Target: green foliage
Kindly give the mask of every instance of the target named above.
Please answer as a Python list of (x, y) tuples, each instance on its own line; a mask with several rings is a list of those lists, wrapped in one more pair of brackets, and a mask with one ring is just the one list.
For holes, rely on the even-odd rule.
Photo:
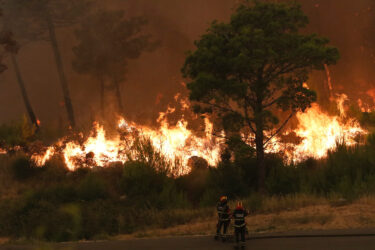
[(20, 146), (24, 146), (28, 143), (31, 142), (36, 139), (36, 127), (35, 127), (29, 123), (26, 116), (23, 116), (22, 120), (14, 122), (10, 124), (1, 124), (0, 127), (0, 145), (2, 145), (8, 147)]
[(268, 193), (272, 195), (282, 195), (294, 193), (298, 192), (300, 188), (299, 184), (300, 183), (295, 181), (299, 179), (299, 171), (293, 166), (289, 167), (289, 166), (280, 165), (272, 168), (271, 169), (267, 179), (266, 185), (267, 187)]
[[(316, 93), (302, 85), (308, 80), (311, 70), (324, 70), (324, 65), (334, 64), (340, 57), (337, 49), (328, 45), (330, 40), (311, 34), (305, 34), (299, 31), (307, 26), (308, 19), (302, 11), (300, 5), (296, 3), (289, 4), (252, 1), (251, 4), (241, 5), (235, 12), (228, 23), (222, 23), (214, 21), (208, 30), (194, 45), (198, 48), (193, 52), (189, 52), (182, 70), (185, 77), (191, 79), (187, 86), (190, 93), (190, 100), (195, 101), (194, 111), (200, 113), (214, 113), (221, 119), (221, 123), (226, 131), (244, 132), (244, 134), (254, 133), (257, 152), (257, 166), (259, 170), (259, 187), (263, 192), (265, 179), (264, 146), (268, 140), (265, 131), (269, 134), (274, 134), (280, 131), (297, 111), (303, 111), (316, 101)], [(280, 109), (284, 112), (274, 112)], [(282, 117), (283, 122), (279, 125)]]
[[(61, 241), (83, 239), (94, 239), (99, 236), (123, 233), (131, 233), (153, 227), (164, 228), (212, 216), (214, 211), (213, 207), (221, 195), (227, 195), (233, 207), (235, 200), (243, 200), (246, 207), (253, 213), (274, 213), (289, 209), (296, 209), (307, 206), (321, 204), (328, 204), (328, 199), (334, 205), (346, 204), (362, 196), (367, 196), (375, 193), (375, 160), (374, 135), (369, 135), (365, 145), (350, 147), (339, 144), (336, 150), (330, 152), (325, 160), (308, 159), (296, 165), (285, 165), (278, 155), (266, 155), (265, 165), (267, 170), (266, 181), (268, 196), (262, 195), (256, 192), (257, 174), (254, 155), (247, 150), (237, 150), (234, 161), (223, 153), (223, 160), (217, 168), (196, 168), (188, 175), (177, 178), (172, 177), (155, 161), (150, 164), (145, 161), (131, 161), (123, 165), (109, 168), (92, 170), (83, 168), (73, 173), (68, 173), (61, 166), (61, 158), (49, 161), (44, 168), (39, 168), (23, 182), (24, 188), (14, 193), (11, 199), (0, 199), (0, 236), (22, 237), (53, 241)], [(27, 158), (15, 155), (13, 160), (1, 160), (2, 174), (7, 174), (6, 168), (11, 170), (13, 162), (29, 162)], [(308, 218), (301, 217), (295, 219), (295, 223), (305, 223)], [(330, 218), (311, 218), (323, 224)]]
[[(329, 40), (315, 35), (305, 35), (298, 33), (300, 29), (305, 27), (308, 22), (299, 5), (255, 2), (254, 5), (246, 6), (242, 4), (232, 16), (230, 23), (222, 23), (214, 22), (206, 34), (200, 40), (195, 43), (197, 50), (189, 54), (182, 70), (185, 76), (191, 78), (188, 88), (190, 92), (190, 99), (208, 104), (215, 100), (213, 107), (226, 115), (222, 117), (237, 117), (236, 121), (253, 121), (260, 119), (264, 122), (265, 128), (272, 128), (271, 123), (278, 123), (276, 118), (269, 108), (274, 104), (284, 110), (304, 110), (316, 97), (314, 93), (303, 87), (302, 83), (307, 81), (309, 72), (313, 69), (323, 69), (323, 65), (335, 63), (339, 57), (337, 49), (327, 46)], [(227, 101), (232, 100), (236, 107), (240, 109), (240, 113)], [(280, 95), (275, 94), (275, 88)], [(249, 120), (249, 116), (256, 118)]]
[(125, 209), (120, 207), (115, 201), (109, 200), (96, 200), (82, 206), (82, 228), (81, 237), (83, 238), (90, 239), (97, 235), (107, 234), (108, 235), (118, 234), (119, 232), (120, 223), (119, 219), (121, 215), (121, 211), (119, 209)]
[(122, 190), (129, 200), (141, 207), (146, 207), (150, 208), (153, 207), (157, 208), (178, 207), (182, 206), (186, 204), (185, 200), (182, 194), (177, 191), (173, 178), (167, 176), (165, 172), (160, 172), (151, 166), (141, 162), (125, 162), (122, 180)]
[[(220, 164), (216, 169), (212, 169), (209, 178), (209, 185), (215, 190), (217, 190), (218, 194), (224, 194), (231, 198), (234, 198), (244, 196), (248, 190), (244, 181), (244, 175), (242, 169), (237, 166), (230, 164)], [(218, 199), (218, 197), (215, 198)]]
[(77, 191), (79, 196), (81, 200), (87, 201), (91, 201), (95, 200), (108, 198), (108, 188), (107, 188), (105, 183), (98, 177), (93, 174), (88, 174), (81, 182), (78, 187)]

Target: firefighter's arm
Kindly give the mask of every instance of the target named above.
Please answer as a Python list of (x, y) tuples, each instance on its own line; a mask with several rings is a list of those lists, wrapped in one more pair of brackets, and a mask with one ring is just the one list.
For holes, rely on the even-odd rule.
[(228, 208), (226, 212), (227, 212), (229, 218), (232, 219), (233, 218), (233, 214), (229, 208)]

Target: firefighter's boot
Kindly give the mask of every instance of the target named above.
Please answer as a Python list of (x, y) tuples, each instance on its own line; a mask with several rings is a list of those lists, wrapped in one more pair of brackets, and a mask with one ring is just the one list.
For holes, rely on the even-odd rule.
[(245, 242), (241, 242), (240, 247), (241, 250), (245, 250), (246, 247)]
[(227, 240), (227, 236), (226, 235), (222, 235), (222, 242), (226, 242)]

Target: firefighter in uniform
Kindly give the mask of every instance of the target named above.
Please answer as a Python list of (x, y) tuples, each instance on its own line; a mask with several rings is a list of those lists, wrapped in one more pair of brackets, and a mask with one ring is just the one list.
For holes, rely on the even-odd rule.
[[(227, 197), (225, 196), (223, 196), (219, 198), (221, 199), (217, 205), (218, 221), (217, 226), (217, 230), (215, 238), (217, 241), (221, 236), (223, 242), (227, 240), (227, 231), (230, 221), (230, 210), (228, 205), (227, 204)], [(223, 226), (223, 234), (221, 234), (221, 229)]]
[(241, 249), (245, 249), (245, 243), (246, 225), (245, 218), (248, 214), (248, 211), (244, 209), (242, 202), (238, 202), (235, 210), (234, 211), (232, 216), (234, 220), (235, 235), (236, 245), (236, 249), (239, 249), (241, 246)]

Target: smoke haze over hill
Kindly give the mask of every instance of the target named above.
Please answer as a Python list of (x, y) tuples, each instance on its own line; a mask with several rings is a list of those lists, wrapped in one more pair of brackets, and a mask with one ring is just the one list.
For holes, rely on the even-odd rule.
[[(148, 21), (146, 31), (150, 33), (156, 41), (160, 41), (161, 46), (153, 52), (143, 54), (140, 58), (130, 61), (126, 75), (126, 80), (121, 90), (126, 116), (138, 122), (150, 123), (156, 119), (159, 111), (165, 110), (177, 92), (186, 93), (180, 71), (185, 58), (185, 52), (194, 48), (193, 43), (209, 26), (213, 19), (228, 20), (238, 1), (232, 0), (154, 0), (109, 0), (103, 1), (95, 8), (123, 9), (127, 16), (144, 16)], [(355, 100), (360, 97), (369, 99), (367, 91), (375, 87), (374, 78), (375, 54), (375, 2), (371, 0), (299, 0), (310, 19), (309, 32), (314, 32), (329, 38), (332, 44), (340, 49), (341, 57), (339, 63), (331, 68), (334, 91), (347, 93), (349, 97)], [(27, 44), (19, 53), (19, 61), (31, 102), (40, 120), (45, 123), (65, 121), (65, 111), (52, 51), (49, 43), (40, 41)], [(58, 42), (63, 55), (63, 60), (79, 125), (95, 117), (99, 108), (98, 95), (99, 86), (95, 79), (75, 73), (71, 67), (73, 57), (72, 48), (77, 42), (73, 33), (74, 27), (57, 29)], [(0, 76), (0, 123), (18, 119), (25, 111), (12, 66), (6, 59), (9, 69)], [(318, 90), (321, 99), (327, 97), (324, 88), (325, 74), (322, 73), (313, 78), (312, 86)]]

